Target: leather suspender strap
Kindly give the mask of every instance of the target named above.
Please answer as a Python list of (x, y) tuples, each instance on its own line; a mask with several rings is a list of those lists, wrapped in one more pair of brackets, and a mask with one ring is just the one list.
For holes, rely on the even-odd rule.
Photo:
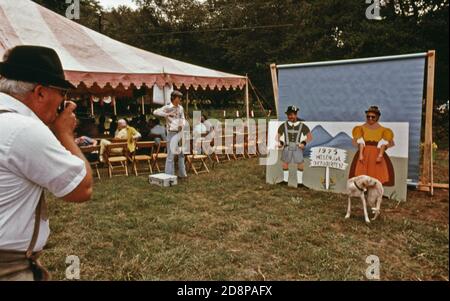
[(297, 134), (296, 139), (296, 144), (299, 144), (301, 139), (301, 132), (303, 127), (303, 123), (300, 123), (299, 130), (297, 131), (294, 130), (294, 131), (288, 129), (288, 126), (286, 121), (284, 125), (285, 131), (285, 145), (287, 146), (289, 143), (289, 133), (293, 134)]
[(284, 125), (285, 127), (285, 146), (287, 146), (289, 142), (289, 136), (288, 138), (289, 133), (287, 124), (287, 120)]
[(34, 275), (35, 279), (38, 279), (42, 281), (47, 281), (51, 279), (50, 273), (48, 271), (38, 260), (43, 251), (38, 252), (34, 252), (34, 248), (36, 244), (38, 238), (40, 226), (41, 219), (47, 214), (46, 211), (47, 210), (45, 196), (44, 192), (42, 192), (41, 196), (35, 211), (35, 221), (34, 228), (31, 241), (29, 246), (26, 252), (26, 258), (30, 261), (31, 269)]
[(297, 146), (300, 142), (301, 138), (301, 132), (303, 127), (303, 123), (300, 123), (300, 124), (297, 136), (296, 142)]
[(26, 256), (28, 259), (32, 258), (35, 245), (36, 245), (37, 239), (39, 234), (40, 226), (42, 211), (44, 210), (45, 202), (45, 196), (43, 191), (42, 193), (35, 211), (35, 220), (33, 232), (31, 241), (29, 246), (26, 252)]

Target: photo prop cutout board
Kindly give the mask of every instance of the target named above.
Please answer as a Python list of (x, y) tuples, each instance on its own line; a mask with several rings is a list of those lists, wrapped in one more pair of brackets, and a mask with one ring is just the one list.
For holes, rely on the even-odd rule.
[(372, 105), (377, 105), (381, 109), (383, 122), (409, 122), (409, 157), (408, 177), (413, 184), (419, 182), (420, 166), (420, 151), (423, 97), (427, 53), (418, 53), (405, 55), (336, 61), (278, 66), (279, 96), (279, 120), (284, 119), (284, 112), (289, 105), (297, 105), (300, 109), (301, 118), (311, 121), (347, 122), (352, 121), (357, 122), (365, 119), (365, 111)]
[[(360, 122), (305, 122), (312, 132), (313, 139), (307, 146), (304, 152), (305, 162), (305, 168), (303, 176), (303, 184), (310, 189), (338, 193), (345, 193), (352, 163), (358, 150), (352, 143), (352, 132), (355, 127), (363, 124)], [(391, 187), (385, 186), (385, 196), (398, 201), (407, 201), (408, 151), (409, 123), (401, 123), (385, 122), (380, 125), (393, 131), (395, 146), (385, 151), (393, 165), (395, 185)], [(278, 128), (284, 122), (278, 121), (269, 121), (268, 144), (269, 157), (266, 169), (266, 182), (270, 184), (277, 184), (283, 182), (283, 174), (281, 158), (281, 151), (277, 147), (276, 137)], [(387, 142), (382, 140), (379, 145)]]

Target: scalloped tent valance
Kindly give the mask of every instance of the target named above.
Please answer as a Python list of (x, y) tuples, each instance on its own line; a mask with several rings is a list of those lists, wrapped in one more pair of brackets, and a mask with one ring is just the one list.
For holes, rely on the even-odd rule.
[(132, 86), (139, 87), (144, 86), (151, 87), (155, 85), (162, 87), (166, 84), (174, 84), (175, 86), (211, 88), (242, 89), (246, 83), (246, 77), (222, 72), (182, 62), (127, 45), (96, 32), (51, 11), (29, 0), (0, 0), (0, 58), (7, 49), (20, 45), (39, 45), (54, 48), (60, 57), (68, 80), (72, 82), (75, 86), (89, 89), (94, 86), (102, 88), (107, 86), (114, 88), (120, 86), (126, 89)]
[(127, 89), (131, 86), (135, 86), (137, 88), (144, 86), (151, 87), (155, 85), (161, 88), (166, 84), (172, 84), (178, 87), (184, 86), (187, 87), (192, 87), (196, 90), (200, 87), (204, 89), (219, 89), (224, 88), (228, 90), (231, 89), (242, 89), (246, 82), (246, 78), (228, 78), (206, 77), (194, 76), (175, 74), (131, 74), (109, 73), (97, 73), (93, 74), (88, 72), (70, 71), (65, 71), (66, 78), (76, 86), (78, 87), (82, 86), (91, 88), (94, 86), (98, 87), (102, 89), (106, 87), (115, 89), (120, 86)]

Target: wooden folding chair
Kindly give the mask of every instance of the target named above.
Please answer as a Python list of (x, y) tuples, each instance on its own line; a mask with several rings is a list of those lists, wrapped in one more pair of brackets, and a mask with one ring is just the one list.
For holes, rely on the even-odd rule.
[[(200, 152), (198, 152), (196, 147), (194, 147), (194, 142), (192, 138), (190, 141), (190, 148), (192, 152), (192, 154), (186, 155), (186, 160), (188, 164), (188, 168), (193, 170), (193, 172), (197, 175), (201, 173), (208, 173), (210, 172), (208, 167), (205, 161), (209, 158), (208, 157), (207, 155)], [(200, 140), (199, 143), (202, 143), (202, 140)], [(196, 166), (196, 163), (200, 165)]]
[(98, 167), (100, 163), (100, 145), (96, 145), (98, 146), (90, 146), (80, 147), (81, 150), (86, 157), (86, 158), (89, 162), (91, 166), (96, 172), (98, 179), (101, 179), (100, 173)]
[(153, 163), (152, 168), (158, 170), (156, 171), (161, 172), (161, 169), (159, 165), (158, 161), (166, 160), (168, 155), (167, 152), (167, 143), (166, 141), (162, 141), (157, 144), (156, 145), (156, 150), (152, 155), (152, 159)]
[(214, 138), (209, 137), (206, 135), (202, 135), (201, 141), (201, 145), (202, 153), (203, 155), (207, 156), (208, 161), (210, 164), (210, 168), (214, 168), (217, 163), (214, 152), (213, 139)]
[(138, 170), (138, 166), (140, 162), (146, 162), (148, 166), (148, 170), (152, 175), (153, 171), (152, 165), (154, 149), (156, 144), (155, 142), (148, 142), (142, 141), (144, 142), (137, 142), (136, 145), (136, 149), (132, 156), (132, 160), (133, 168), (134, 171), (136, 176), (138, 176), (138, 171), (145, 171), (143, 170)]
[(109, 140), (113, 143), (127, 143), (127, 139), (123, 139), (114, 138), (110, 139)]
[(246, 159), (246, 149), (245, 134), (243, 133), (236, 133), (234, 134), (233, 143), (233, 153), (235, 160), (242, 159)]
[[(236, 160), (237, 160), (236, 156), (235, 156), (233, 148), (234, 136), (226, 136), (224, 135), (220, 137), (221, 142), (222, 140), (222, 145), (213, 145), (214, 153), (214, 157), (217, 163), (220, 163), (224, 161), (231, 161), (231, 156)], [(228, 141), (231, 137), (232, 144), (231, 145), (227, 144), (227, 139)]]
[(115, 169), (120, 169), (124, 171), (126, 176), (129, 176), (128, 169), (128, 148), (127, 143), (113, 143), (105, 146), (105, 162), (107, 162), (108, 166), (109, 177), (112, 178)]
[(246, 133), (245, 136), (245, 147), (246, 153), (248, 158), (257, 157), (259, 156), (258, 149), (257, 144), (258, 146), (257, 140), (258, 142), (257, 132), (253, 134), (252, 139), (250, 139), (250, 137), (249, 133)]

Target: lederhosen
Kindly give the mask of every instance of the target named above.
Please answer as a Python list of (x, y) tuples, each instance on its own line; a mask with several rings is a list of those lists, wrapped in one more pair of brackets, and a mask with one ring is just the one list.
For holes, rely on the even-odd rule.
[[(43, 251), (35, 252), (33, 251), (38, 238), (41, 219), (47, 220), (47, 207), (44, 192), (42, 192), (39, 201), (35, 210), (35, 219), (33, 233), (27, 251), (0, 250), (0, 279), (4, 277), (12, 276), (24, 271), (31, 270), (34, 276), (34, 280), (46, 281), (51, 279), (48, 271), (40, 264), (39, 259)], [(0, 110), (0, 114), (5, 113), (16, 113), (11, 111)]]
[[(286, 121), (284, 124), (284, 138), (285, 136), (284, 146), (281, 159), (284, 163), (292, 163), (299, 164), (304, 162), (303, 151), (299, 146), (301, 138), (301, 134), (303, 127), (303, 123), (301, 122), (298, 130), (288, 128), (288, 124)], [(295, 139), (291, 139), (294, 141), (290, 141), (289, 134), (294, 134)]]

